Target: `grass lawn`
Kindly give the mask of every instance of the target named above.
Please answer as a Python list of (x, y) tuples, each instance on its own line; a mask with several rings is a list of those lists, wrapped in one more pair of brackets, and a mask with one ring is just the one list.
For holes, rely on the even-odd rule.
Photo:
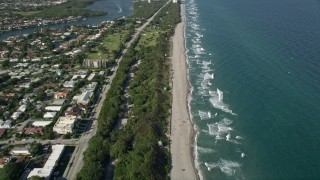
[(143, 32), (140, 40), (137, 46), (136, 45), (136, 50), (139, 50), (142, 46), (146, 47), (155, 46), (157, 45), (157, 41), (156, 41), (162, 31), (156, 30), (147, 30)]
[[(109, 35), (105, 38), (102, 41), (98, 46), (92, 49), (90, 53), (88, 53), (88, 59), (93, 60), (105, 60), (113, 57), (112, 52), (113, 51), (119, 51), (120, 49), (121, 42), (125, 41), (124, 40), (124, 37), (130, 32), (127, 30), (122, 30), (124, 31), (114, 33)], [(106, 49), (107, 51), (105, 52), (101, 51), (101, 48), (102, 47)], [(99, 47), (100, 45), (101, 47)]]
[(23, 16), (29, 16), (33, 15), (37, 13), (40, 13), (42, 11), (14, 11), (13, 13), (22, 15)]

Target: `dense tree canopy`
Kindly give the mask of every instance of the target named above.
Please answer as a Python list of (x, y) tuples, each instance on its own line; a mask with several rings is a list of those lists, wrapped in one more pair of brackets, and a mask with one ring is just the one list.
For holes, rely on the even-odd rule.
[[(98, 119), (98, 130), (96, 136), (90, 140), (89, 146), (84, 155), (84, 165), (76, 179), (103, 179), (106, 163), (110, 158), (116, 160), (115, 173), (114, 179), (169, 179), (168, 174), (170, 170), (170, 154), (167, 146), (169, 141), (165, 134), (167, 130), (169, 113), (171, 101), (171, 92), (166, 89), (169, 89), (169, 71), (170, 61), (166, 56), (170, 51), (169, 39), (173, 34), (175, 25), (180, 21), (179, 12), (179, 5), (170, 3), (154, 18), (156, 23), (152, 23), (149, 27), (155, 27), (160, 34), (156, 41), (157, 45), (149, 47), (141, 47), (138, 52), (135, 48), (140, 39), (137, 40), (127, 52), (120, 63), (115, 77), (108, 92)], [(123, 128), (115, 129), (116, 124), (123, 116), (126, 109), (124, 94), (127, 87), (131, 96), (130, 103), (133, 103), (132, 116), (129, 117), (128, 122)], [(135, 77), (129, 81), (129, 75), (132, 65), (141, 60), (139, 67), (135, 71)]]

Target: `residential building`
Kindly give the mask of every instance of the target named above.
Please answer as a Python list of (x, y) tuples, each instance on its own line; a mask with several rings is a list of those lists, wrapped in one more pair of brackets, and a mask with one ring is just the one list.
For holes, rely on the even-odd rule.
[(15, 155), (30, 155), (30, 152), (28, 148), (26, 147), (16, 147), (11, 150), (10, 154)]
[(103, 76), (105, 73), (105, 71), (101, 71), (100, 70), (99, 75)]
[(0, 131), (0, 138), (6, 134), (7, 130), (8, 129), (1, 128)]
[(63, 116), (59, 117), (59, 118), (55, 124), (53, 128), (53, 131), (57, 132), (59, 134), (67, 134), (69, 132), (71, 133), (73, 130), (74, 124), (77, 119), (77, 117), (75, 116)]
[(17, 111), (21, 112), (25, 112), (27, 107), (28, 106), (24, 104), (20, 106)]
[(15, 120), (19, 118), (22, 113), (20, 112), (14, 112), (11, 117), (14, 121)]
[(96, 88), (98, 84), (97, 82), (93, 82), (89, 84), (85, 87), (87, 91), (93, 91), (91, 92), (95, 91)]
[(52, 121), (34, 121), (32, 124), (32, 126), (37, 127), (44, 127), (50, 124)]
[(49, 119), (50, 118), (54, 118), (57, 113), (55, 112), (46, 112), (43, 117), (44, 118)]
[(0, 168), (3, 168), (7, 163), (11, 161), (11, 158), (9, 157), (2, 157), (4, 158), (0, 158)]
[(49, 106), (45, 107), (46, 112), (47, 111), (51, 111), (58, 112), (61, 110), (62, 106)]
[(87, 105), (90, 101), (93, 94), (93, 92), (87, 91), (84, 92), (78, 97), (77, 102), (78, 104)]
[(78, 78), (84, 79), (87, 75), (88, 71), (89, 70), (78, 70), (80, 71), (76, 72), (72, 78), (72, 80)]
[(96, 74), (95, 73), (91, 73), (87, 78), (87, 80), (91, 81), (95, 76)]
[(66, 111), (65, 112), (65, 116), (71, 115), (72, 116), (81, 116), (81, 114), (83, 111), (82, 107), (80, 105), (76, 104), (76, 105), (71, 106), (73, 107), (68, 107)]
[(55, 92), (54, 94), (54, 98), (57, 99), (61, 99), (66, 98), (69, 92), (70, 91), (58, 91), (60, 92)]
[(50, 104), (55, 105), (62, 106), (66, 101), (66, 99), (56, 99)]
[(1, 121), (3, 122), (0, 121), (1, 125), (0, 123), (0, 128), (4, 128), (7, 129), (11, 128), (12, 124), (12, 121), (10, 120), (6, 120), (5, 122)]
[(71, 81), (66, 81), (63, 85), (64, 87), (69, 88), (73, 88), (75, 85), (76, 81), (70, 80)]
[(53, 145), (52, 148), (52, 152), (49, 157), (45, 164), (42, 168), (34, 168), (29, 174), (27, 178), (29, 179), (30, 178), (33, 176), (38, 176), (42, 178), (49, 179), (50, 179), (51, 176), (53, 172), (56, 165), (61, 157), (62, 154), (65, 147), (65, 145)]
[(24, 134), (29, 135), (38, 134), (43, 135), (44, 134), (43, 129), (44, 128), (38, 127), (34, 127), (30, 128), (26, 128), (25, 132), (24, 133)]

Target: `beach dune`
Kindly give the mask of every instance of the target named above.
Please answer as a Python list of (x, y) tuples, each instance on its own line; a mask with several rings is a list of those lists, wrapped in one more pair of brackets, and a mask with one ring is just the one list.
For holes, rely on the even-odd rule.
[(190, 120), (188, 109), (187, 98), (189, 89), (189, 85), (187, 77), (187, 67), (185, 51), (184, 29), (185, 23), (184, 10), (184, 6), (182, 3), (181, 10), (182, 22), (178, 24), (175, 30), (175, 34), (173, 37), (173, 51), (172, 60), (173, 78), (172, 76), (173, 90), (172, 115), (171, 120), (171, 133), (170, 137), (171, 141), (170, 151), (171, 149), (172, 160), (171, 179), (176, 180), (189, 180), (198, 179), (196, 171), (194, 166), (192, 146), (193, 144), (193, 128), (192, 123)]

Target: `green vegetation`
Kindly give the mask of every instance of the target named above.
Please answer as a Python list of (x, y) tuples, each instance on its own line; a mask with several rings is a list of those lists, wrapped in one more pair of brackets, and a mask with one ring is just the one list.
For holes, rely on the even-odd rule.
[(119, 51), (124, 47), (124, 43), (130, 38), (129, 30), (119, 30), (121, 31), (117, 32), (107, 35), (101, 42), (100, 45), (96, 46), (96, 47), (91, 49), (87, 56), (87, 59), (94, 60), (102, 60), (115, 59)]
[(164, 33), (161, 31), (152, 29), (148, 29), (150, 30), (147, 30), (143, 33), (139, 42), (136, 48), (136, 50), (140, 50), (141, 47), (146, 47), (155, 46), (157, 45), (157, 41), (161, 33)]
[[(87, 9), (86, 10), (86, 6), (91, 3), (95, 2), (97, 0), (69, 0), (65, 3), (64, 3), (58, 5), (45, 7), (40, 12), (32, 14), (33, 17), (38, 17), (53, 18), (58, 17), (77, 16), (92, 16), (103, 15), (107, 13), (105, 12), (92, 11)], [(30, 14), (30, 12), (27, 13)]]
[(24, 164), (22, 163), (16, 163), (10, 162), (2, 168), (0, 170), (0, 180), (18, 180), (22, 174), (24, 169)]
[(40, 11), (13, 11), (12, 13), (24, 16), (31, 16), (35, 14), (42, 12)]
[[(164, 56), (170, 52), (169, 39), (174, 34), (172, 30), (179, 21), (178, 4), (169, 4), (158, 14), (150, 26), (148, 32), (150, 31), (158, 20), (163, 19), (151, 32), (158, 35), (155, 45), (149, 44), (140, 47), (140, 49), (136, 54), (136, 58), (142, 60), (138, 68), (133, 79), (130, 83), (129, 88), (129, 93), (131, 96), (131, 102), (134, 106), (132, 115), (129, 119), (125, 128), (119, 130), (117, 140), (111, 148), (111, 154), (117, 161), (115, 168), (115, 179), (168, 179), (167, 175), (170, 170), (170, 154), (166, 146), (170, 143), (165, 134), (167, 130), (169, 113), (171, 101), (171, 93), (169, 90), (169, 71), (170, 61)], [(142, 38), (139, 43), (144, 44)], [(160, 140), (162, 145), (157, 144)], [(174, 21), (168, 20), (172, 18)], [(171, 28), (167, 28), (169, 24)]]
[[(170, 3), (154, 19), (155, 23), (151, 23), (146, 32), (145, 30), (146, 37), (140, 37), (128, 50), (120, 63), (115, 77), (107, 94), (98, 119), (98, 129), (97, 133), (89, 142), (88, 148), (84, 154), (84, 165), (76, 178), (80, 180), (93, 179), (102, 179), (104, 175), (105, 167), (108, 160), (112, 159), (116, 160), (115, 173), (115, 179), (169, 179), (168, 174), (170, 170), (170, 154), (168, 148), (169, 141), (165, 134), (168, 126), (168, 119), (170, 114), (171, 94), (169, 86), (169, 71), (170, 61), (166, 56), (170, 51), (170, 46), (169, 39), (173, 34), (175, 25), (180, 21), (179, 12), (179, 5)], [(129, 84), (128, 90), (131, 97), (128, 102), (134, 105), (131, 116), (128, 119), (128, 123), (122, 128), (115, 130), (115, 127), (119, 120), (124, 117), (126, 109), (126, 99), (124, 95), (128, 82)], [(141, 60), (140, 66), (136, 68), (134, 77), (129, 83), (129, 76), (136, 61)], [(147, 12), (144, 16), (148, 16)]]
[(128, 78), (128, 72), (130, 67), (134, 62), (132, 49), (129, 49), (123, 58), (119, 65), (117, 73), (106, 96), (102, 109), (99, 115), (98, 122), (99, 126), (98, 127), (97, 134), (89, 141), (89, 145), (87, 149), (84, 154), (84, 165), (77, 177), (77, 179), (101, 179), (103, 176), (105, 163), (110, 157), (109, 153), (110, 147), (110, 134), (115, 126), (117, 121), (121, 116), (122, 112), (124, 108), (122, 98), (123, 90), (123, 86), (125, 82)]
[(103, 15), (107, 14), (107, 12), (101, 11), (93, 11), (86, 8), (89, 4), (93, 3), (97, 0), (68, 0), (67, 2), (55, 5), (46, 6), (32, 7), (34, 8), (19, 7), (11, 9), (6, 9), (4, 12), (8, 13), (12, 15), (17, 15), (22, 17), (31, 18), (35, 17), (50, 18), (59, 18), (73, 16), (75, 17), (80, 16), (96, 16)]
[(32, 156), (36, 156), (37, 155), (41, 152), (42, 148), (42, 147), (41, 143), (39, 143), (33, 142), (32, 144), (31, 142), (30, 149), (29, 150)]
[(134, 17), (139, 18), (148, 19), (150, 17), (165, 4), (166, 1), (155, 1), (151, 3), (149, 3), (146, 1), (136, 1), (133, 8), (134, 10)]

